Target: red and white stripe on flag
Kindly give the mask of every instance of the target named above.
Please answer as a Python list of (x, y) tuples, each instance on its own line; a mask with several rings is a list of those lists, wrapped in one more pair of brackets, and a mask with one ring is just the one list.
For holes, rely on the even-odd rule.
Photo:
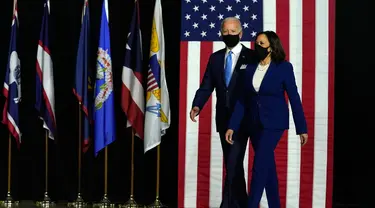
[[(334, 83), (334, 54), (335, 0), (263, 0), (264, 30), (273, 30), (278, 34), (286, 51), (288, 60), (293, 64), (296, 80), (302, 100), (309, 131), (309, 142), (301, 149), (299, 138), (296, 134), (292, 115), (290, 111), (290, 129), (286, 131), (277, 148), (275, 153), (279, 183), (279, 188), (282, 207), (290, 207), (313, 208), (332, 207), (333, 141)], [(216, 96), (214, 92), (200, 114), (196, 123), (190, 121), (189, 116), (192, 101), (201, 81), (210, 54), (224, 47), (223, 42), (213, 42), (181, 41), (180, 46), (180, 60), (179, 153), (178, 207), (192, 208), (209, 207), (219, 207), (222, 196), (224, 172), (222, 151), (219, 136), (216, 131), (215, 120), (215, 112)], [(245, 173), (248, 189), (251, 178), (252, 158), (254, 153), (249, 143), (244, 160)], [(261, 201), (260, 207), (268, 207), (265, 191)], [(252, 49), (254, 43), (248, 42), (242, 43)]]

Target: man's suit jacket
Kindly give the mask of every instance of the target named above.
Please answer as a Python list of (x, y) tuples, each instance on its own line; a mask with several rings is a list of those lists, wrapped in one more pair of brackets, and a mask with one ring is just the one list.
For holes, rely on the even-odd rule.
[(287, 93), (291, 107), (297, 134), (307, 133), (307, 126), (301, 101), (296, 84), (292, 64), (286, 61), (279, 63), (271, 62), (267, 72), (264, 77), (258, 92), (256, 92), (253, 86), (253, 77), (257, 67), (257, 64), (248, 64), (245, 74), (239, 84), (237, 90), (242, 92), (237, 101), (235, 107), (235, 109), (230, 120), (229, 128), (236, 131), (240, 127), (240, 123), (243, 118), (249, 130), (250, 129), (260, 124), (267, 129), (289, 129), (289, 111), (288, 104), (285, 97), (285, 92)]
[(205, 73), (199, 88), (196, 92), (192, 105), (192, 107), (198, 106), (202, 111), (202, 109), (212, 93), (215, 88), (216, 91), (217, 102), (216, 105), (216, 128), (218, 132), (222, 131), (226, 131), (229, 119), (235, 104), (235, 95), (233, 95), (237, 80), (239, 76), (239, 71), (242, 65), (251, 63), (255, 63), (255, 56), (254, 51), (242, 45), (242, 49), (239, 56), (228, 87), (226, 86), (224, 76), (224, 63), (226, 48), (220, 50), (212, 54), (211, 55), (208, 62)]

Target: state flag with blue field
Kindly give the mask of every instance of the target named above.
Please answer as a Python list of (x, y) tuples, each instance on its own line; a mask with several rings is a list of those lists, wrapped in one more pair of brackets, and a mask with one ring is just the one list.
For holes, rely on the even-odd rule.
[(79, 127), (83, 130), (80, 136), (84, 137), (82, 143), (83, 152), (86, 152), (89, 146), (91, 137), (90, 132), (91, 117), (92, 107), (92, 91), (91, 74), (88, 57), (90, 52), (89, 41), (90, 26), (89, 11), (89, 5), (88, 0), (85, 0), (84, 3), (82, 13), (82, 23), (78, 48), (76, 65), (75, 84), (73, 92), (77, 99), (79, 103), (80, 107), (80, 117), (83, 113), (82, 122)]
[(2, 123), (7, 125), (9, 132), (15, 139), (19, 148), (21, 140), (21, 132), (19, 126), (19, 104), (21, 100), (21, 72), (20, 61), (18, 57), (17, 49), (18, 29), (18, 19), (17, 4), (17, 0), (14, 0), (13, 16), (11, 30), (11, 34), (9, 51), (8, 64), (6, 70), (6, 74), (4, 82), (3, 93), (6, 99), (3, 111), (3, 118)]
[(109, 20), (108, 5), (108, 1), (104, 0), (103, 2), (101, 19), (100, 34), (99, 45), (97, 55), (97, 69), (96, 73), (95, 94), (95, 114), (94, 112), (95, 134), (95, 155), (96, 155), (115, 140), (115, 127), (114, 104), (113, 81), (110, 42)]
[(56, 135), (55, 105), (54, 85), (53, 66), (51, 55), (49, 47), (49, 26), (50, 4), (50, 0), (45, 0), (44, 7), (44, 12), (42, 22), (38, 47), (37, 51), (36, 72), (36, 100), (35, 107), (38, 111), (39, 115), (43, 122), (43, 128), (48, 132), (48, 136), (50, 139), (54, 139)]

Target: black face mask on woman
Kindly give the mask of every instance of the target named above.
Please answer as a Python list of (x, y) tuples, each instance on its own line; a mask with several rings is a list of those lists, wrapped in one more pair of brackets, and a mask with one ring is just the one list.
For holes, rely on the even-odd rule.
[(255, 44), (255, 51), (257, 55), (260, 60), (264, 60), (268, 55), (270, 52), (269, 53), (268, 48), (270, 47), (264, 48), (261, 46), (257, 44)]
[(239, 34), (235, 35), (233, 35), (227, 34), (229, 35), (224, 35), (222, 36), (223, 40), (223, 41), (226, 45), (227, 47), (231, 48), (237, 45), (238, 44), (240, 39)]

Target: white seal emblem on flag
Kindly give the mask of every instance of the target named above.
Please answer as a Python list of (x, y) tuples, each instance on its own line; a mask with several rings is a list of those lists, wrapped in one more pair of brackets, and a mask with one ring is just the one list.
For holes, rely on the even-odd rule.
[(16, 97), (13, 99), (15, 103), (16, 103), (20, 102), (21, 98), (21, 78), (20, 61), (18, 55), (16, 51), (13, 51), (11, 54), (10, 58), (9, 67), (10, 73), (10, 77), (9, 84), (11, 84), (15, 83), (17, 86), (17, 97)]
[(104, 80), (104, 83), (98, 86), (100, 90), (98, 94), (96, 95), (95, 100), (95, 106), (96, 110), (100, 109), (103, 105), (104, 102), (106, 101), (113, 90), (113, 85), (111, 58), (108, 53), (108, 49), (106, 50), (101, 49), (103, 48), (99, 48), (98, 54), (97, 65), (97, 80)]

